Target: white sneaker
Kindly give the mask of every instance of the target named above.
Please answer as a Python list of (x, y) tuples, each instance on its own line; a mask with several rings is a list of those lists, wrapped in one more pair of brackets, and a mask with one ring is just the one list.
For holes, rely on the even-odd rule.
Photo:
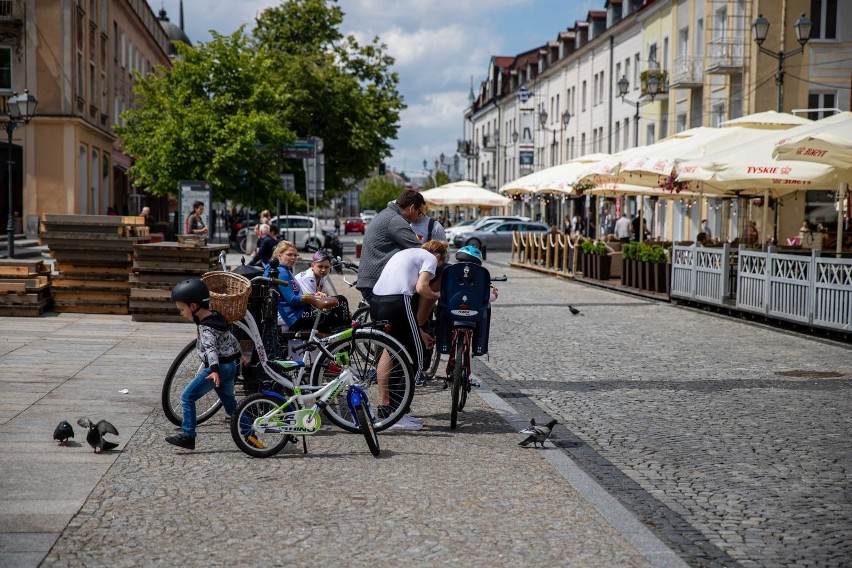
[(415, 431), (423, 429), (423, 423), (412, 420), (408, 415), (404, 415), (400, 420), (388, 429), (392, 430)]
[(412, 422), (418, 423), (422, 425), (423, 423), (424, 425), (424, 419), (421, 417), (417, 417), (411, 414), (406, 414), (405, 417), (409, 419)]

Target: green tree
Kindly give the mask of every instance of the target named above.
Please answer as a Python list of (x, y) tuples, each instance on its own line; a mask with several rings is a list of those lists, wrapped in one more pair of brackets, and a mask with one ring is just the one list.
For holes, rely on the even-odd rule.
[(271, 59), (264, 50), (252, 47), (241, 29), (230, 36), (214, 35), (213, 39), (194, 48), (178, 44), (181, 56), (170, 69), (162, 69), (138, 80), (136, 90), (140, 103), (122, 115), (127, 124), (117, 128), (126, 152), (136, 159), (129, 172), (136, 184), (157, 195), (174, 194), (180, 179), (206, 179), (211, 181), (216, 199), (229, 198), (255, 205), (259, 196), (276, 191), (281, 186), (278, 164), (265, 153), (263, 147), (280, 147), (295, 140), (296, 134), (290, 127), (292, 107), (286, 96), (271, 79)]
[[(126, 150), (135, 160), (130, 172), (135, 183), (158, 195), (175, 193), (179, 179), (207, 179), (212, 182), (216, 199), (228, 198), (257, 207), (271, 207), (278, 195), (297, 207), (304, 206), (304, 179), (301, 160), (285, 160), (279, 150), (298, 139), (316, 135), (324, 140), (326, 200), (348, 190), (347, 180), (362, 179), (391, 151), (390, 140), (395, 139), (403, 103), (397, 90), (398, 76), (391, 69), (393, 61), (377, 38), (364, 47), (338, 31), (344, 15), (333, 0), (288, 0), (261, 13), (252, 36), (247, 36), (242, 29), (230, 36), (215, 35), (210, 42), (191, 47), (178, 45), (180, 56), (169, 70), (163, 68), (137, 81), (137, 105), (123, 115), (126, 125), (117, 129)], [(282, 194), (279, 173), (296, 173), (297, 193)]]
[(433, 176), (429, 176), (423, 188), (425, 190), (441, 186), (446, 184), (450, 182), (448, 174), (443, 171), (439, 170)]
[(404, 188), (383, 177), (374, 177), (369, 179), (365, 186), (360, 193), (360, 205), (362, 209), (373, 209), (377, 211), (384, 209), (389, 201), (394, 201), (404, 190)]
[(334, 0), (289, 0), (263, 11), (258, 18), (254, 34), (257, 45), (270, 53), (275, 61), (276, 79), (286, 86), (288, 99), (298, 111), (291, 117), (293, 129), (301, 136), (315, 135), (323, 139), (325, 148), (326, 190), (328, 198), (348, 189), (346, 181), (366, 178), (380, 161), (391, 154), (390, 141), (397, 137), (400, 112), (406, 107), (398, 90), (398, 76), (391, 69), (395, 60), (386, 53), (386, 46), (375, 37), (368, 45), (360, 45), (353, 36), (343, 36), (339, 30), (344, 14)]

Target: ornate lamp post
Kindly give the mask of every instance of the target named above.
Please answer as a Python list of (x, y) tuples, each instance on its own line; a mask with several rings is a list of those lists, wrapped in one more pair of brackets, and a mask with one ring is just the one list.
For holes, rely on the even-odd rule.
[[(561, 124), (559, 129), (553, 128), (552, 129), (546, 126), (548, 117), (546, 110), (542, 109), (539, 115), (540, 125), (542, 129), (553, 133), (553, 138), (551, 146), (554, 147), (557, 145), (556, 132), (560, 131), (560, 138), (565, 127), (567, 127), (572, 116), (568, 110), (564, 111), (561, 116)], [(556, 158), (552, 151), (551, 161), (554, 162), (550, 165), (556, 165)]]
[(777, 112), (783, 112), (783, 90), (784, 62), (786, 58), (802, 53), (811, 33), (812, 23), (803, 13), (794, 24), (794, 28), (799, 47), (791, 51), (785, 52), (781, 50), (774, 52), (762, 46), (767, 36), (768, 30), (770, 26), (770, 22), (760, 14), (752, 23), (752, 35), (759, 48), (759, 52), (770, 56), (776, 59), (778, 63), (776, 76), (777, 94)]
[[(639, 135), (639, 111), (641, 100), (631, 101), (625, 97), (629, 89), (629, 81), (625, 74), (617, 83), (619, 91), (619, 95), (623, 103), (635, 105), (634, 126), (634, 147), (638, 147)], [(651, 76), (647, 82), (647, 93), (652, 103), (659, 89), (659, 79), (655, 76)]]
[(5, 124), (5, 128), (8, 138), (7, 156), (8, 176), (8, 208), (7, 231), (8, 258), (14, 258), (14, 218), (13, 195), (13, 167), (12, 154), (13, 132), (20, 126), (27, 124), (35, 114), (38, 101), (26, 88), (22, 95), (15, 93), (7, 100), (8, 114), (8, 119)]

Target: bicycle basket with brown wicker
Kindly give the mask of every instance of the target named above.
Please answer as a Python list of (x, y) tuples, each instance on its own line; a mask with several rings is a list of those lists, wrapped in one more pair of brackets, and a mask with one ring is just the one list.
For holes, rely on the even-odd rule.
[(222, 314), (230, 324), (241, 319), (246, 313), (248, 301), (252, 289), (251, 283), (247, 278), (233, 273), (216, 271), (205, 273), (202, 277), (210, 292), (210, 305), (212, 309)]

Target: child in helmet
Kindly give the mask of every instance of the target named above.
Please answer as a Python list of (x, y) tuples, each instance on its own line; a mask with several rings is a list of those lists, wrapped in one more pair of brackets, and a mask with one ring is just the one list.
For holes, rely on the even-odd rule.
[(171, 298), (184, 318), (194, 322), (197, 327), (197, 351), (205, 367), (186, 387), (181, 396), (183, 419), (180, 433), (165, 438), (166, 442), (190, 450), (195, 450), (196, 426), (196, 412), (195, 403), (212, 389), (216, 391), (229, 418), (237, 405), (234, 392), (236, 369), (236, 363), (240, 356), (240, 349), (238, 341), (229, 331), (229, 325), (225, 317), (210, 308), (208, 286), (200, 279), (189, 279), (178, 283), (172, 291)]

